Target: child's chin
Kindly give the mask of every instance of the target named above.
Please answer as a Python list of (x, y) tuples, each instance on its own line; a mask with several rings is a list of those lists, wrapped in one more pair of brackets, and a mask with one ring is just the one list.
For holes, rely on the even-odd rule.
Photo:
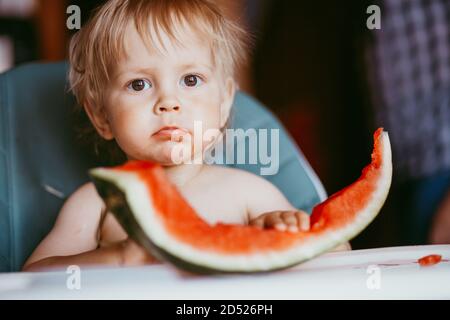
[(176, 165), (184, 163), (189, 162), (190, 156), (189, 150), (190, 146), (186, 146), (181, 143), (173, 142), (166, 142), (160, 150), (158, 160), (159, 163), (166, 166)]
[[(164, 142), (160, 142), (152, 146), (152, 150), (147, 150), (145, 160), (152, 162), (157, 163), (164, 166), (171, 166), (183, 164), (192, 163), (193, 161), (194, 149), (191, 144), (183, 144), (182, 142), (166, 141)], [(199, 157), (202, 154), (197, 152)]]

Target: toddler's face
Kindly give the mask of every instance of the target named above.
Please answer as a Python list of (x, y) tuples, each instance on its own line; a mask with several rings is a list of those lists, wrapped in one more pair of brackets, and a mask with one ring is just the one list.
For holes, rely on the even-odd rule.
[[(91, 117), (100, 134), (107, 139), (115, 138), (120, 147), (130, 159), (150, 160), (166, 165), (174, 164), (171, 157), (172, 150), (179, 142), (170, 137), (191, 134), (192, 142), (199, 138), (194, 136), (194, 121), (201, 121), (203, 131), (210, 129), (219, 129), (224, 126), (228, 116), (234, 94), (234, 83), (231, 78), (225, 80), (214, 63), (208, 40), (204, 41), (190, 30), (183, 30), (183, 44), (179, 45), (171, 40), (168, 35), (162, 34), (161, 44), (166, 48), (162, 51), (147, 48), (136, 30), (130, 26), (125, 35), (126, 58), (117, 62), (116, 70), (105, 92), (105, 101), (104, 110)], [(204, 147), (210, 143), (202, 139)]]

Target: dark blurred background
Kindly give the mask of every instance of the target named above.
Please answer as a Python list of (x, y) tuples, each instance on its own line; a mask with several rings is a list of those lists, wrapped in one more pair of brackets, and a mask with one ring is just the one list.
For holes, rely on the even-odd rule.
[[(353, 248), (359, 248), (432, 243), (450, 243), (450, 66), (450, 0), (323, 1), (265, 0), (216, 0), (231, 18), (245, 24), (256, 39), (248, 64), (238, 79), (243, 90), (249, 92), (271, 109), (282, 121), (297, 142), (316, 171), (329, 194), (353, 182), (370, 159), (373, 131), (380, 125), (390, 132), (394, 158), (394, 179), (391, 193), (380, 215), (362, 234), (352, 241)], [(81, 17), (84, 24), (92, 9), (105, 1), (23, 0), (0, 0), (0, 72), (29, 61), (56, 61), (66, 59), (68, 42), (74, 31), (66, 29), (66, 7), (77, 4), (81, 9)], [(380, 7), (381, 29), (369, 30), (366, 23), (371, 14), (365, 11), (374, 4)]]

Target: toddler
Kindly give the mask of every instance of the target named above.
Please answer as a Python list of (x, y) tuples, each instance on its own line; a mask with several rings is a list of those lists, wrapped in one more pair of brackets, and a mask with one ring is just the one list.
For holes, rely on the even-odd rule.
[[(208, 139), (200, 138), (205, 151), (220, 139), (222, 130), (226, 127), (236, 89), (235, 76), (236, 69), (245, 57), (247, 36), (243, 29), (222, 15), (220, 10), (209, 0), (111, 0), (99, 8), (83, 28), (71, 39), (69, 83), (79, 105), (84, 109), (97, 136), (92, 141), (113, 144), (120, 149), (125, 159), (147, 160), (159, 163), (164, 167), (167, 176), (203, 219), (212, 224), (218, 222), (254, 225), (263, 228), (274, 228), (288, 232), (296, 232), (309, 229), (309, 216), (293, 207), (278, 189), (266, 180), (256, 175), (240, 170), (190, 161), (174, 161), (173, 151), (179, 144), (198, 139), (194, 135), (194, 122), (201, 123), (202, 129), (217, 133)], [(138, 265), (157, 262), (152, 256), (129, 238), (112, 214), (108, 214), (92, 183), (87, 183), (74, 192), (65, 203), (51, 232), (45, 237), (26, 262), (23, 269), (28, 271), (57, 266), (102, 264), (121, 266)], [(192, 152), (191, 157), (203, 156)]]

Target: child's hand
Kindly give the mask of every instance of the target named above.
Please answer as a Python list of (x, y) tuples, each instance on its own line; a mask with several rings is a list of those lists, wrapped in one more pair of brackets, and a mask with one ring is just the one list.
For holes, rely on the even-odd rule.
[(119, 248), (121, 257), (122, 265), (125, 266), (134, 266), (159, 263), (157, 259), (150, 255), (145, 249), (129, 238), (119, 243)]
[(249, 224), (261, 228), (274, 228), (281, 231), (288, 231), (292, 232), (305, 231), (309, 230), (310, 226), (309, 215), (302, 211), (274, 211), (263, 214), (256, 218), (250, 221)]

